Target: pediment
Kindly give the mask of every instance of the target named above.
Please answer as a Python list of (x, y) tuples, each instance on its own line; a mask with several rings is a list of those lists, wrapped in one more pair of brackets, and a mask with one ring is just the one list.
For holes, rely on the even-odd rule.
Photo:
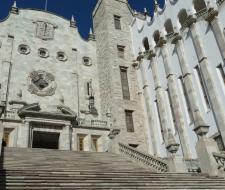
[(29, 104), (24, 106), (18, 110), (18, 115), (22, 114), (23, 113), (28, 111), (32, 111), (39, 112), (41, 109), (39, 104), (37, 103), (32, 103), (34, 104)]

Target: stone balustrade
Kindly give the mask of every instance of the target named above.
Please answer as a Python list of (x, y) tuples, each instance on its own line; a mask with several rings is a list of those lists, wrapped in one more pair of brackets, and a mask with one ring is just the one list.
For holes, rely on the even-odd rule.
[(223, 172), (225, 172), (225, 153), (213, 153), (213, 155), (218, 165), (218, 169)]
[(6, 112), (6, 119), (16, 119), (17, 115), (14, 111), (9, 110), (7, 111)]
[(107, 123), (107, 121), (97, 120), (88, 120), (83, 118), (79, 118), (77, 119), (78, 123), (78, 126), (83, 127), (91, 127), (96, 128), (94, 127), (99, 128), (108, 128)]
[(131, 159), (136, 161), (143, 165), (156, 171), (157, 172), (166, 172), (168, 171), (168, 167), (166, 162), (160, 159), (142, 152), (139, 151), (135, 149), (125, 145), (121, 143), (119, 143), (119, 151), (124, 155), (130, 158)]

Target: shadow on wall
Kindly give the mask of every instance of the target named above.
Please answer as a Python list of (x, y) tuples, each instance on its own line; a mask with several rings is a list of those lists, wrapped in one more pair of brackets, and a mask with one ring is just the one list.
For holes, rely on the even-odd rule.
[(6, 190), (6, 171), (3, 167), (4, 157), (4, 149), (5, 143), (3, 139), (2, 141), (2, 145), (0, 146), (2, 146), (1, 150), (0, 159), (0, 189), (2, 190)]

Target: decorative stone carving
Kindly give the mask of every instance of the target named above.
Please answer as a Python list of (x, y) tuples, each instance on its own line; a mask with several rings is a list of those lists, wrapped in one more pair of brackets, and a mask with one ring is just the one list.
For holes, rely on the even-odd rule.
[(91, 66), (92, 64), (91, 59), (88, 57), (83, 57), (83, 64), (86, 66)]
[(63, 62), (67, 61), (67, 57), (65, 53), (60, 51), (60, 52), (57, 53), (57, 58), (59, 61), (63, 61)]
[(31, 72), (28, 78), (28, 86), (29, 84), (28, 90), (31, 94), (35, 94), (39, 96), (51, 96), (55, 94), (55, 91), (57, 86), (55, 81), (55, 77), (50, 73), (44, 72), (46, 71), (39, 70), (37, 71), (35, 71)]
[(28, 45), (22, 44), (20, 46), (19, 44), (18, 51), (21, 55), (22, 54), (26, 55), (30, 53), (30, 47)]
[(43, 21), (42, 21), (33, 22), (36, 24), (36, 36), (41, 39), (44, 40), (50, 40), (54, 38), (55, 27), (56, 28), (57, 28), (56, 26), (50, 23)]
[(41, 48), (38, 50), (38, 54), (41, 58), (45, 58), (49, 57), (49, 53), (47, 49), (43, 48)]

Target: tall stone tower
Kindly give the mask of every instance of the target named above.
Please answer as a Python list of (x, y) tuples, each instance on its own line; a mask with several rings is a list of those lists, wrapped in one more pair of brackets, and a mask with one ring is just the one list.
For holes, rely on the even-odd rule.
[(97, 49), (97, 57), (100, 85), (101, 109), (104, 117), (106, 113), (110, 110), (114, 127), (118, 127), (121, 131), (119, 135), (119, 141), (134, 147), (140, 150), (147, 151), (148, 147), (147, 145), (146, 132), (144, 124), (144, 116), (140, 97), (138, 94), (138, 84), (135, 70), (132, 66), (132, 60), (133, 60), (131, 36), (129, 26), (132, 20), (132, 13), (129, 7), (127, 0), (98, 0), (98, 2), (93, 13), (94, 30), (96, 35)]

